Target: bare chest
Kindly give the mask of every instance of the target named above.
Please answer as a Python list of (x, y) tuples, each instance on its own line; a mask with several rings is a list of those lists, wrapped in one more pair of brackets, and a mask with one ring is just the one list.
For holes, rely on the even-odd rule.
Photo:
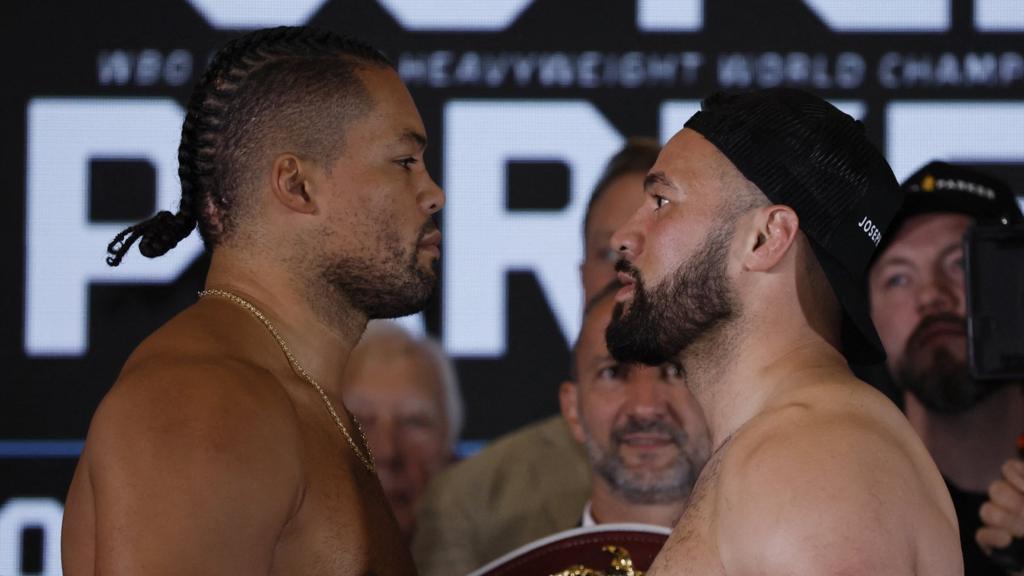
[(311, 573), (337, 575), (406, 575), (415, 573), (412, 560), (376, 476), (368, 472), (347, 443), (335, 435), (307, 434), (305, 454), (307, 477), (304, 497), (295, 515), (283, 531), (276, 552), (272, 574)]
[(705, 466), (692, 492), (685, 511), (651, 568), (649, 576), (684, 576), (694, 575), (706, 576), (725, 575), (719, 556), (715, 525), (716, 507), (719, 479), (719, 467), (721, 454), (716, 454)]

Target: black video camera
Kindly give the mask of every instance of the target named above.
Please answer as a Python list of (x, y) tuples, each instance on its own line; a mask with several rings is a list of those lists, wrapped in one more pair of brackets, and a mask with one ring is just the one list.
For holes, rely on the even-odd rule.
[(971, 374), (977, 380), (1024, 380), (1024, 226), (977, 226), (968, 230), (964, 242), (964, 261), (966, 272), (967, 320), (969, 363)]

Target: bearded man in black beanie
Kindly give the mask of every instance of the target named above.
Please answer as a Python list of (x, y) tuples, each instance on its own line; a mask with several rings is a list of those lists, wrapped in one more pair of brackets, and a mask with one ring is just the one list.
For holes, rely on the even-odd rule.
[(955, 514), (947, 489), (924, 445), (896, 406), (853, 374), (847, 364), (880, 362), (885, 355), (870, 318), (864, 273), (903, 197), (884, 157), (867, 140), (861, 125), (820, 98), (794, 89), (711, 96), (666, 146), (645, 181), (646, 202), (611, 240), (624, 259), (617, 269), (624, 285), (607, 336), (610, 352), (621, 361), (655, 364), (678, 354), (688, 382), (708, 420), (713, 452), (695, 487), (685, 512), (649, 574), (814, 574), (958, 575), (963, 573)]
[(982, 551), (1008, 547), (1011, 537), (1024, 537), (1024, 463), (1017, 459), (1017, 437), (1024, 429), (1024, 383), (1017, 381), (983, 381), (972, 378), (968, 369), (965, 277), (963, 239), (971, 225), (1000, 226), (1019, 224), (1024, 221), (1013, 193), (1004, 182), (972, 169), (936, 161), (921, 168), (902, 185), (907, 198), (870, 268), (868, 281), (873, 318), (888, 354), (887, 368), (902, 393), (906, 415), (926, 445), (947, 482), (957, 512), (966, 573), (971, 576), (1002, 576), (1011, 573)]

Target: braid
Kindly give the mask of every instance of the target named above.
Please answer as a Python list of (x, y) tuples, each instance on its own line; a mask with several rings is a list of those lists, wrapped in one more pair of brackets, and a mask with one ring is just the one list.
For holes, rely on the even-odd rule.
[[(190, 97), (178, 151), (179, 175), (182, 191), (178, 212), (161, 211), (151, 218), (127, 228), (118, 234), (108, 246), (107, 264), (117, 266), (137, 240), (141, 254), (151, 258), (162, 255), (174, 247), (197, 227), (208, 249), (215, 246), (231, 226), (233, 193), (244, 169), (240, 164), (248, 150), (255, 130), (248, 126), (252, 116), (258, 113), (261, 99), (246, 93), (247, 80), (263, 71), (287, 76), (286, 67), (273, 68), (277, 64), (291, 65), (321, 60), (351, 77), (349, 69), (362, 64), (393, 68), (393, 64), (375, 48), (354, 39), (343, 37), (329, 31), (306, 27), (281, 27), (257, 31), (232, 40), (217, 52)], [(344, 92), (345, 86), (332, 92)]]

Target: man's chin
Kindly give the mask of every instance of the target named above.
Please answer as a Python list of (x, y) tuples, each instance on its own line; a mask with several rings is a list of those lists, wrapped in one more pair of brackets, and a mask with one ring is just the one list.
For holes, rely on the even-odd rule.
[(937, 352), (918, 364), (911, 364), (898, 372), (897, 379), (900, 386), (915, 396), (929, 411), (947, 414), (955, 414), (970, 409), (985, 395), (989, 387), (978, 383), (970, 378), (967, 365), (958, 355), (947, 349)]
[(380, 303), (367, 309), (366, 312), (370, 319), (393, 319), (411, 315), (422, 311), (428, 304), (433, 294), (434, 282), (422, 284), (415, 294), (408, 293), (400, 300), (396, 298), (390, 300), (385, 304)]
[(948, 337), (914, 353), (911, 359), (913, 366), (925, 366), (926, 371), (935, 369), (935, 365), (939, 363), (938, 358), (943, 356), (943, 362), (951, 362), (963, 367), (966, 372), (967, 354), (967, 346), (964, 338)]

